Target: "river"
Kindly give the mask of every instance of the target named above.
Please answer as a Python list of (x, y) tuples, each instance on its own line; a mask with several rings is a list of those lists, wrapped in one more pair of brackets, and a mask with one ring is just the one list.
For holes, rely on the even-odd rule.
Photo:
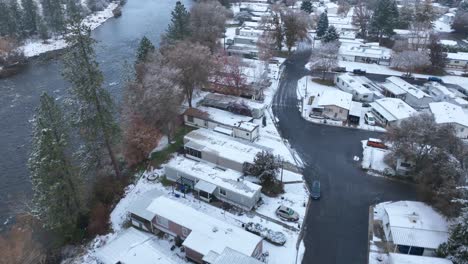
[[(0, 220), (0, 227), (9, 217), (13, 215), (17, 206), (31, 197), (31, 188), (27, 166), (27, 161), (30, 148), (31, 125), (30, 121), (38, 104), (40, 94), (46, 92), (56, 97), (60, 100), (67, 96), (68, 85), (61, 76), (62, 65), (60, 59), (44, 60), (35, 59), (17, 75), (4, 79), (0, 79)], [(125, 73), (125, 62), (133, 63), (139, 40), (145, 35), (155, 44), (159, 43), (159, 38), (166, 28), (170, 20), (170, 14), (175, 5), (175, 0), (129, 0), (122, 10), (124, 15), (116, 19), (112, 18), (93, 31), (93, 36), (98, 42), (95, 49), (98, 61), (105, 77), (105, 85), (114, 97), (117, 102), (121, 99), (122, 79)], [(188, 8), (191, 4), (192, 0), (180, 0)]]

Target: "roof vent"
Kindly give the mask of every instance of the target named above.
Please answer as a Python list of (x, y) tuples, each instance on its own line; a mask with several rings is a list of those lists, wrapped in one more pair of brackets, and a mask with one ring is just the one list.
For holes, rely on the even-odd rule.
[(212, 232), (216, 233), (218, 230), (218, 229), (215, 225), (212, 229)]

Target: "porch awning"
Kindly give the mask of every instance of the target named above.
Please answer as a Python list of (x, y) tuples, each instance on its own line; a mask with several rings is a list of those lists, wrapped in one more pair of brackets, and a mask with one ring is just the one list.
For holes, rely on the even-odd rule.
[(213, 194), (217, 186), (215, 185), (202, 180), (201, 180), (195, 185), (194, 189), (197, 190), (203, 191), (209, 193), (209, 194)]

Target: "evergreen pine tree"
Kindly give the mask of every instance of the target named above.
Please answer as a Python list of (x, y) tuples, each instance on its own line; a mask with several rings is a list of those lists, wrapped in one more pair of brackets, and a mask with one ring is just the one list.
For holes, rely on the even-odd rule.
[(414, 10), (411, 6), (407, 5), (404, 5), (400, 10), (399, 18), (398, 23), (398, 28), (401, 29), (408, 29), (413, 21), (414, 21)]
[(75, 0), (66, 0), (66, 15), (68, 20), (80, 20), (82, 17), (83, 10), (81, 4)]
[(174, 9), (171, 13), (171, 22), (168, 27), (166, 31), (166, 38), (172, 43), (176, 41), (179, 41), (184, 39), (190, 35), (189, 20), (190, 15), (183, 4), (178, 0)]
[(33, 214), (39, 218), (47, 228), (55, 231), (66, 239), (71, 239), (78, 227), (78, 220), (84, 209), (81, 189), (82, 185), (76, 169), (72, 166), (67, 149), (68, 138), (67, 129), (67, 122), (65, 122), (61, 109), (56, 103), (54, 99), (46, 94), (43, 94), (40, 99), (40, 105), (37, 110), (33, 125), (33, 131), (32, 148), (29, 161), (30, 175), (34, 193), (33, 200), (34, 205), (33, 210)]
[(300, 9), (308, 13), (308, 14), (312, 13), (313, 9), (313, 8), (312, 4), (310, 0), (306, 0), (302, 2)]
[(37, 21), (38, 31), (39, 37), (43, 40), (47, 40), (50, 36), (49, 37), (49, 32), (47, 27), (43, 19), (39, 17)]
[(2, 10), (2, 12), (0, 12), (0, 36), (10, 35), (10, 21), (11, 20), (10, 16), (9, 7), (7, 3), (0, 1), (0, 10)]
[(18, 37), (23, 35), (23, 13), (19, 6), (17, 1), (10, 1), (9, 8), (9, 14), (10, 18), (9, 20), (10, 24), (8, 25), (9, 31), (9, 35), (12, 36), (16, 36)]
[(148, 53), (153, 52), (155, 49), (154, 45), (151, 42), (145, 35), (141, 40), (139, 46), (137, 50), (137, 63), (140, 62), (144, 61), (147, 57)]
[(324, 12), (320, 15), (319, 20), (317, 26), (316, 33), (317, 37), (322, 37), (326, 32), (329, 26), (327, 12)]
[(79, 128), (84, 144), (79, 154), (80, 154), (83, 162), (82, 166), (82, 170), (97, 169), (104, 163), (102, 152), (107, 151), (107, 156), (110, 160), (116, 176), (120, 177), (120, 168), (114, 152), (114, 145), (116, 137), (118, 133), (118, 127), (114, 119), (114, 106), (110, 94), (102, 87), (103, 81), (103, 75), (95, 58), (93, 46), (95, 40), (91, 38), (91, 32), (90, 28), (76, 21), (71, 23), (70, 30), (70, 34), (65, 38), (69, 47), (63, 61), (64, 68), (62, 73), (65, 79), (71, 83), (71, 91), (77, 106), (75, 114), (75, 123)]
[(339, 39), (339, 34), (337, 32), (335, 27), (333, 26), (329, 26), (326, 32), (323, 36), (322, 39), (325, 43), (330, 42), (331, 42), (335, 41)]
[(390, 36), (394, 33), (393, 31), (396, 27), (398, 23), (398, 10), (396, 4), (394, 0), (378, 0), (377, 6), (371, 19), (370, 30), (372, 34), (378, 37), (379, 43), (383, 36)]
[(61, 0), (42, 0), (42, 2), (43, 18), (48, 28), (53, 32), (58, 33), (62, 33), (65, 29), (65, 20), (63, 6)]
[(453, 261), (454, 264), (464, 264), (468, 263), (468, 208), (465, 207), (462, 211), (461, 216), (458, 218), (456, 223), (452, 227), (450, 231), (450, 236), (447, 242), (440, 245), (436, 253), (441, 257), (445, 257)]
[(38, 29), (37, 23), (38, 17), (38, 8), (34, 0), (23, 0), (21, 1), (23, 8), (24, 15), (23, 18), (23, 25), (27, 35), (29, 35), (37, 33)]

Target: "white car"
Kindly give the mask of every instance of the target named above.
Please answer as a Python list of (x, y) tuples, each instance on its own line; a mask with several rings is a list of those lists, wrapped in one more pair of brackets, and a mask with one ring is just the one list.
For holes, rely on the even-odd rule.
[(375, 124), (375, 118), (373, 114), (369, 112), (367, 112), (364, 116), (365, 123), (369, 125), (374, 126)]

